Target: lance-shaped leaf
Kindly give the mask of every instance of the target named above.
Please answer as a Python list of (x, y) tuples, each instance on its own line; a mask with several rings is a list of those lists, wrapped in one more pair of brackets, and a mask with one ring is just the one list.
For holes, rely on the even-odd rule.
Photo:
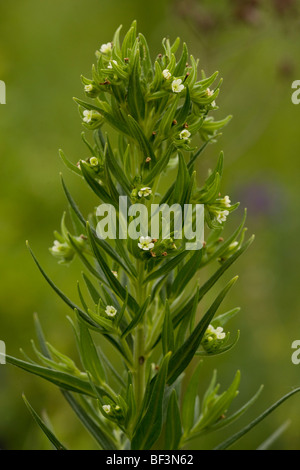
[(79, 316), (78, 317), (78, 327), (79, 331), (78, 338), (78, 343), (80, 352), (80, 356), (84, 369), (91, 374), (93, 378), (99, 385), (103, 384), (106, 380), (106, 373), (104, 368), (99, 357), (94, 343), (90, 333), (88, 329)]
[(138, 50), (135, 56), (133, 65), (131, 73), (129, 77), (127, 99), (129, 108), (131, 113), (136, 120), (144, 119), (145, 113), (145, 102), (143, 93), (141, 88), (140, 77), (140, 55)]
[(179, 265), (190, 252), (186, 250), (180, 253), (162, 266), (158, 269), (155, 270), (147, 276), (143, 284), (147, 284), (148, 282), (168, 274)]
[(144, 155), (144, 158), (150, 157), (152, 162), (152, 163), (156, 163), (156, 158), (152, 147), (149, 141), (138, 123), (133, 117), (129, 115), (128, 118), (128, 123), (133, 138), (135, 138), (139, 144), (140, 147)]
[(163, 172), (167, 165), (171, 156), (175, 149), (173, 145), (170, 145), (164, 155), (160, 158), (156, 164), (152, 169), (143, 179), (143, 183), (147, 185), (152, 183), (152, 182), (157, 176)]
[(91, 320), (85, 312), (84, 312), (65, 295), (52, 281), (47, 275), (42, 268), (37, 260), (28, 243), (27, 241), (27, 246), (38, 268), (48, 283), (61, 298), (72, 310), (76, 309), (82, 318), (88, 323), (92, 326), (97, 328), (97, 324), (91, 321)]
[(186, 65), (188, 58), (188, 51), (186, 43), (183, 43), (183, 49), (182, 54), (179, 61), (176, 66), (175, 70), (174, 71), (174, 75), (175, 77), (183, 75)]
[(138, 312), (130, 323), (127, 327), (123, 332), (121, 337), (124, 338), (141, 322), (148, 308), (150, 300), (151, 297), (149, 296), (145, 301), (141, 308), (140, 308)]
[(63, 395), (81, 422), (88, 431), (93, 437), (103, 450), (115, 450), (117, 445), (111, 433), (108, 433), (104, 426), (100, 424), (100, 421), (96, 422), (87, 412), (70, 392), (62, 391)]
[(175, 354), (171, 357), (169, 366), (168, 377), (168, 385), (172, 384), (176, 379), (186, 368), (193, 358), (209, 325), (211, 322), (218, 308), (225, 297), (229, 290), (237, 280), (236, 276), (224, 288), (196, 327), (193, 332)]
[(168, 353), (164, 358), (154, 383), (149, 401), (148, 406), (143, 417), (139, 422), (137, 428), (133, 437), (131, 446), (132, 450), (146, 450), (151, 448), (160, 435), (162, 427), (163, 415), (163, 401), (164, 395), (169, 361), (171, 353)]
[[(248, 241), (225, 262), (222, 265), (200, 289), (199, 292), (198, 302), (200, 302), (204, 296), (213, 286), (230, 266), (244, 253), (254, 240), (254, 235)], [(173, 322), (175, 328), (179, 324), (182, 319), (193, 307), (194, 299), (190, 299), (184, 307), (178, 307), (174, 313), (173, 311)]]
[(113, 152), (113, 151), (109, 140), (107, 136), (107, 147), (106, 160), (108, 164), (108, 166), (110, 170), (118, 182), (122, 187), (128, 196), (130, 197), (131, 193), (131, 185), (127, 178), (123, 168), (121, 168), (121, 167)]
[(249, 424), (232, 436), (227, 439), (216, 447), (214, 450), (224, 450), (230, 447), (250, 431), (267, 417), (274, 411), (282, 404), (291, 397), (295, 394), (300, 392), (300, 388), (297, 388), (284, 396), (264, 412), (258, 417)]
[(95, 175), (91, 169), (89, 167), (84, 161), (80, 161), (80, 165), (82, 173), (86, 181), (96, 195), (105, 203), (114, 205), (114, 207), (118, 207), (116, 203), (107, 192), (100, 183), (96, 180)]
[(178, 273), (172, 285), (172, 296), (178, 296), (185, 288), (189, 282), (194, 276), (197, 272), (200, 266), (203, 251), (202, 249), (196, 251)]
[(185, 433), (193, 427), (195, 419), (195, 407), (199, 384), (199, 379), (200, 371), (204, 362), (200, 361), (196, 367), (188, 383), (187, 388), (183, 397), (182, 414), (182, 422)]
[[(103, 271), (110, 286), (113, 291), (124, 301), (127, 296), (126, 290), (116, 278), (113, 274), (111, 270), (106, 263), (95, 241), (95, 237), (91, 230), (89, 223), (87, 223), (87, 230), (91, 246), (91, 247), (100, 266)], [(134, 298), (130, 295), (128, 295), (128, 306), (136, 313), (139, 309), (138, 305)]]
[(165, 432), (165, 444), (164, 449), (169, 450), (177, 450), (179, 446), (182, 434), (182, 428), (181, 421), (180, 412), (176, 390), (173, 389), (170, 397), (168, 405)]
[[(90, 396), (95, 398), (95, 395), (88, 381), (64, 372), (50, 369), (45, 367), (40, 366), (36, 364), (28, 363), (19, 359), (7, 355), (7, 362), (35, 375), (39, 376), (53, 383), (59, 387), (63, 389)], [(107, 392), (98, 387), (97, 389), (101, 395), (107, 394)]]
[(59, 153), (59, 154), (66, 167), (70, 169), (71, 171), (80, 176), (82, 176), (80, 169), (75, 165), (69, 161), (62, 150), (60, 148)]
[(162, 332), (162, 342), (163, 354), (166, 355), (169, 351), (173, 352), (175, 351), (174, 346), (175, 346), (174, 337), (174, 331), (173, 324), (171, 318), (169, 304), (167, 300), (165, 310), (165, 315)]
[(45, 423), (39, 416), (35, 411), (27, 400), (25, 396), (26, 395), (23, 395), (23, 399), (28, 409), (36, 422), (42, 430), (52, 444), (55, 448), (57, 450), (67, 450), (67, 449), (57, 438), (54, 434)]

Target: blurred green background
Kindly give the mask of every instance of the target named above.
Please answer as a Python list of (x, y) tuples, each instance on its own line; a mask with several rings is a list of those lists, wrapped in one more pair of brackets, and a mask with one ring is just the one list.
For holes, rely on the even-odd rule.
[[(0, 77), (7, 85), (7, 104), (0, 106), (0, 146), (1, 160), (0, 183), (0, 252), (1, 272), (0, 295), (0, 338), (6, 342), (8, 354), (20, 356), (19, 347), (30, 352), (30, 339), (34, 337), (32, 314), (38, 312), (49, 341), (63, 351), (77, 357), (72, 331), (66, 317), (70, 312), (45, 283), (24, 246), (27, 238), (46, 270), (61, 288), (76, 299), (75, 285), (82, 268), (76, 260), (70, 267), (59, 266), (47, 251), (53, 240), (52, 232), (59, 227), (61, 215), (67, 206), (60, 184), (59, 172), (63, 171), (68, 185), (84, 210), (90, 210), (95, 202), (82, 183), (65, 170), (58, 157), (58, 148), (62, 148), (74, 163), (86, 155), (80, 138), (81, 124), (72, 96), (83, 97), (80, 73), (89, 76), (95, 50), (110, 39), (120, 23), (127, 29), (134, 18), (138, 20), (138, 28), (147, 38), (154, 58), (159, 51), (162, 37), (168, 36), (173, 40), (179, 35), (185, 40), (207, 74), (219, 70), (224, 82), (218, 104), (220, 118), (232, 113), (234, 117), (218, 144), (209, 147), (198, 167), (199, 180), (205, 176), (207, 169), (213, 166), (221, 148), (225, 151), (225, 172), (222, 191), (248, 208), (248, 232), (257, 234), (255, 243), (228, 275), (240, 274), (240, 281), (224, 307), (242, 306), (242, 314), (229, 325), (232, 333), (241, 328), (241, 339), (236, 349), (221, 358), (208, 360), (203, 371), (202, 393), (215, 366), (218, 370), (220, 383), (227, 387), (237, 369), (242, 371), (242, 382), (236, 406), (250, 398), (262, 383), (266, 385), (261, 399), (240, 423), (247, 423), (266, 407), (300, 383), (300, 367), (291, 363), (291, 342), (300, 338), (299, 265), (300, 198), (299, 193), (299, 138), (300, 108), (291, 103), (291, 83), (300, 78), (300, 15), (297, 0), (219, 0), (215, 2), (196, 0), (153, 0), (147, 3), (136, 0), (51, 0), (15, 0), (12, 5), (0, 0)], [(74, 450), (94, 448), (94, 442), (81, 427), (54, 386), (10, 366), (0, 366), (0, 449), (48, 449), (49, 445), (30, 416), (21, 398), (23, 391), (38, 412), (46, 409), (59, 438)], [(274, 449), (300, 449), (300, 397), (295, 396), (235, 447), (242, 449), (254, 449), (287, 420), (292, 419), (289, 428), (273, 445)], [(193, 448), (202, 448), (224, 439), (229, 434), (227, 429), (219, 435), (193, 443)], [(243, 214), (241, 208), (230, 220), (226, 231), (231, 232)]]

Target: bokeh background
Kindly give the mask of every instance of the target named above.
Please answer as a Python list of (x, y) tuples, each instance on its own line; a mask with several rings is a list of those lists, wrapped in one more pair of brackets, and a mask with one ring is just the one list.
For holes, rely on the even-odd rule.
[[(47, 251), (53, 240), (52, 232), (59, 227), (61, 215), (67, 206), (60, 184), (59, 171), (63, 172), (70, 188), (83, 209), (90, 210), (95, 202), (82, 183), (66, 171), (58, 158), (58, 148), (62, 148), (74, 163), (86, 155), (80, 136), (81, 124), (72, 96), (83, 97), (80, 74), (89, 76), (95, 50), (103, 43), (109, 41), (120, 23), (127, 29), (134, 18), (138, 20), (138, 29), (146, 35), (154, 58), (160, 51), (162, 37), (183, 37), (207, 74), (219, 70), (224, 82), (218, 104), (220, 118), (232, 113), (234, 117), (218, 144), (209, 147), (198, 167), (199, 181), (213, 165), (220, 150), (225, 150), (225, 170), (222, 191), (248, 208), (248, 232), (257, 234), (255, 243), (227, 276), (239, 273), (240, 279), (225, 307), (242, 306), (241, 315), (230, 323), (232, 333), (241, 328), (241, 339), (236, 349), (221, 358), (208, 360), (203, 370), (202, 393), (214, 368), (218, 368), (220, 384), (228, 385), (237, 369), (242, 371), (242, 382), (236, 406), (250, 398), (263, 382), (265, 388), (260, 400), (239, 423), (247, 423), (279, 397), (300, 384), (300, 367), (291, 363), (291, 343), (300, 337), (299, 267), (300, 201), (299, 193), (300, 147), (299, 142), (300, 108), (291, 103), (292, 82), (300, 78), (300, 13), (298, 0), (219, 0), (214, 2), (198, 0), (153, 0), (147, 3), (136, 0), (43, 0), (15, 0), (12, 4), (0, 0), (0, 78), (7, 84), (7, 104), (0, 106), (0, 150), (1, 160), (0, 183), (0, 339), (5, 340), (8, 354), (20, 356), (19, 347), (30, 352), (30, 339), (34, 337), (33, 313), (38, 312), (50, 342), (66, 353), (77, 356), (72, 331), (66, 317), (70, 312), (46, 284), (38, 272), (24, 244), (27, 238), (46, 270), (67, 293), (76, 297), (75, 286), (82, 270), (77, 260), (69, 267), (59, 266)], [(91, 449), (96, 446), (73, 415), (54, 386), (7, 365), (0, 367), (0, 449), (48, 449), (49, 445), (27, 411), (21, 397), (23, 391), (38, 412), (46, 410), (59, 438), (73, 449)], [(235, 448), (255, 449), (272, 433), (290, 419), (289, 426), (271, 448), (283, 450), (300, 449), (300, 396), (295, 396), (241, 441)], [(225, 430), (220, 434), (192, 444), (194, 448), (204, 448), (225, 438), (229, 431)], [(230, 218), (227, 229), (229, 234), (242, 216), (242, 208)]]

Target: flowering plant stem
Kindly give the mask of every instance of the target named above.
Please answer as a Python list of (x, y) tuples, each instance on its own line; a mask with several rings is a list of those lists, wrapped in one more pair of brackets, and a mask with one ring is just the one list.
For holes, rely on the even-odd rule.
[[(92, 143), (82, 134), (88, 156), (75, 164), (60, 151), (63, 162), (98, 197), (99, 205), (88, 217), (83, 214), (62, 180), (69, 207), (72, 229), (68, 228), (65, 213), (50, 252), (61, 264), (69, 265), (76, 255), (84, 265), (83, 281), (78, 282), (78, 301), (70, 300), (47, 275), (30, 249), (37, 266), (47, 282), (73, 312), (72, 323), (79, 352), (80, 366), (46, 341), (39, 320), (35, 317), (38, 346), (33, 342), (36, 361), (25, 355), (23, 360), (8, 356), (7, 361), (58, 386), (69, 404), (101, 449), (128, 449), (141, 450), (159, 448), (170, 450), (188, 448), (190, 441), (230, 425), (246, 412), (259, 396), (261, 389), (238, 411), (229, 412), (238, 391), (241, 376), (238, 370), (230, 386), (221, 394), (215, 371), (210, 384), (200, 401), (201, 363), (216, 355), (228, 353), (238, 341), (240, 333), (230, 342), (226, 324), (240, 311), (235, 308), (217, 315), (222, 302), (237, 280), (236, 276), (220, 289), (210, 307), (201, 315), (198, 307), (224, 274), (252, 243), (253, 237), (245, 241), (245, 214), (240, 224), (228, 238), (223, 236), (225, 222), (238, 205), (231, 202), (230, 197), (221, 193), (221, 181), (223, 169), (223, 152), (219, 157), (214, 169), (207, 175), (199, 174), (203, 186), (198, 186), (196, 166), (206, 147), (216, 141), (220, 130), (229, 122), (230, 117), (217, 121), (213, 118), (222, 81), (216, 82), (218, 73), (198, 79), (198, 61), (189, 55), (184, 43), (179, 59), (176, 54), (180, 44), (178, 37), (172, 45), (168, 39), (162, 41), (162, 50), (153, 64), (145, 37), (137, 33), (135, 21), (121, 43), (119, 27), (111, 42), (102, 45), (96, 53), (97, 63), (92, 69), (92, 78), (81, 77), (88, 100), (76, 99), (84, 128), (94, 133)], [(66, 449), (25, 398), (25, 404), (56, 449)], [(267, 415), (269, 410), (220, 446), (225, 449), (251, 429)], [(214, 273), (208, 277), (205, 268), (209, 263), (215, 267)]]

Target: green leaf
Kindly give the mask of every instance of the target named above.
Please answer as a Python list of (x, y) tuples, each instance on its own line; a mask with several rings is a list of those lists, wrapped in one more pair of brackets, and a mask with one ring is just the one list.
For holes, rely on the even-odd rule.
[(192, 431), (196, 432), (202, 429), (207, 428), (217, 422), (221, 417), (227, 411), (233, 400), (237, 396), (238, 392), (238, 388), (240, 383), (240, 372), (238, 371), (232, 383), (228, 389), (219, 396), (215, 398), (212, 402), (209, 402), (209, 406), (203, 411), (203, 415), (201, 416), (199, 421), (194, 427)]
[(164, 171), (166, 167), (168, 164), (170, 158), (175, 149), (173, 145), (170, 145), (165, 153), (158, 161), (149, 173), (143, 179), (143, 183), (147, 185), (152, 183), (155, 178)]
[(186, 43), (183, 43), (183, 49), (182, 54), (179, 61), (176, 66), (175, 70), (174, 71), (174, 77), (177, 77), (183, 75), (186, 67), (186, 65), (188, 58), (188, 51)]
[(183, 155), (179, 152), (179, 159), (178, 174), (174, 188), (173, 197), (173, 203), (177, 203), (182, 204), (190, 202), (186, 200), (186, 196), (188, 192), (190, 185), (191, 179)]
[(274, 411), (282, 404), (291, 397), (296, 394), (300, 392), (300, 386), (284, 396), (265, 411), (262, 414), (241, 430), (232, 436), (227, 439), (216, 447), (214, 450), (224, 450), (230, 447), (250, 431), (267, 417)]
[(81, 422), (84, 426), (89, 432), (100, 446), (105, 450), (116, 450), (117, 443), (113, 440), (112, 435), (105, 430), (104, 427), (100, 427), (100, 423), (95, 421), (84, 409), (70, 392), (62, 391), (65, 398)]
[(60, 442), (49, 428), (44, 422), (38, 415), (29, 403), (26, 398), (24, 394), (23, 395), (23, 399), (28, 409), (36, 422), (42, 430), (49, 440), (52, 443), (56, 450), (67, 450), (67, 448)]
[(175, 389), (173, 389), (170, 397), (167, 412), (166, 426), (165, 433), (165, 444), (164, 449), (169, 450), (178, 450), (182, 434), (182, 430), (180, 412), (178, 402), (177, 394)]
[(77, 217), (85, 229), (86, 224), (86, 220), (85, 219), (78, 208), (66, 186), (62, 176), (62, 173), (61, 175), (61, 179), (64, 191), (69, 203)]
[(228, 322), (228, 321), (239, 313), (241, 309), (239, 307), (234, 309), (233, 309), (217, 317), (213, 320), (212, 325), (215, 328), (220, 327), (224, 327)]
[(126, 337), (142, 320), (148, 308), (150, 301), (151, 296), (149, 296), (146, 300), (133, 319), (127, 327), (123, 332), (121, 337), (123, 338), (127, 338)]
[(171, 353), (168, 353), (164, 358), (154, 383), (146, 412), (141, 420), (138, 424), (132, 440), (131, 449), (134, 450), (143, 450), (150, 449), (159, 437), (161, 433), (163, 417), (163, 400), (167, 375), (168, 365)]
[(85, 162), (81, 160), (80, 163), (82, 174), (84, 178), (93, 191), (104, 203), (111, 204), (116, 208), (117, 208), (117, 204), (116, 203), (107, 192), (96, 179), (94, 173)]
[(228, 283), (218, 296), (192, 333), (176, 353), (171, 357), (168, 374), (168, 384), (171, 385), (176, 379), (186, 368), (193, 358), (209, 325), (211, 322), (218, 308), (225, 297), (229, 290), (237, 280), (237, 276)]
[(80, 169), (75, 165), (70, 162), (67, 158), (62, 150), (60, 148), (59, 153), (59, 154), (65, 165), (68, 168), (73, 172), (78, 175), (82, 176), (81, 173)]
[(90, 333), (88, 329), (79, 316), (78, 317), (78, 322), (79, 336), (78, 334), (79, 343), (80, 357), (85, 371), (90, 373), (95, 381), (100, 385), (106, 382), (106, 375), (105, 370), (98, 355), (96, 348)]
[(174, 333), (173, 324), (171, 318), (169, 304), (167, 300), (165, 310), (165, 315), (162, 332), (162, 345), (164, 357), (169, 351), (173, 352), (175, 351), (174, 346), (175, 346), (174, 337)]
[(203, 252), (202, 248), (201, 250), (197, 250), (185, 264), (181, 270), (180, 269), (172, 284), (172, 295), (177, 297), (186, 287), (187, 285), (197, 272), (200, 266), (201, 261)]
[(42, 268), (37, 260), (28, 243), (27, 241), (27, 246), (38, 268), (47, 282), (61, 298), (72, 310), (76, 309), (79, 313), (82, 318), (88, 323), (94, 327), (97, 327), (97, 325), (91, 321), (87, 314), (84, 312), (65, 295), (52, 281), (47, 275)]
[(141, 88), (140, 79), (140, 55), (138, 50), (135, 56), (133, 65), (131, 73), (129, 77), (127, 99), (130, 112), (134, 118), (138, 121), (139, 120), (143, 120), (145, 116), (145, 102), (143, 93)]
[[(200, 302), (204, 296), (213, 286), (230, 266), (244, 253), (254, 240), (254, 235), (248, 241), (225, 262), (222, 265), (217, 272), (213, 274), (209, 280), (200, 288), (198, 302)], [(190, 299), (184, 307), (179, 307), (173, 314), (173, 319), (174, 327), (178, 325), (183, 317), (185, 316), (187, 312), (191, 310), (193, 305), (194, 299)]]
[(200, 371), (204, 362), (200, 361), (197, 365), (189, 381), (183, 398), (182, 413), (182, 422), (185, 433), (193, 427), (195, 418), (195, 406), (198, 388), (200, 379), (199, 380)]
[(158, 269), (155, 270), (147, 276), (144, 282), (144, 284), (146, 284), (151, 281), (167, 274), (168, 274), (180, 264), (189, 253), (187, 250), (180, 253), (166, 263)]
[[(103, 271), (110, 286), (113, 291), (124, 301), (127, 296), (127, 291), (116, 278), (111, 271), (100, 252), (95, 241), (95, 238), (91, 230), (89, 223), (87, 223), (87, 231), (91, 246), (91, 247), (100, 266)], [(131, 310), (136, 313), (139, 309), (138, 305), (134, 298), (130, 295), (128, 295), (128, 305)]]
[(107, 136), (107, 148), (106, 159), (109, 168), (119, 184), (120, 184), (128, 196), (130, 197), (131, 193), (131, 187), (130, 183), (127, 178), (123, 168), (119, 165), (119, 163), (115, 157), (109, 140)]
[(149, 141), (145, 135), (139, 124), (132, 116), (128, 115), (128, 125), (129, 125), (132, 137), (137, 141), (143, 153), (144, 158), (143, 160), (150, 156), (152, 163), (156, 163), (156, 158), (152, 147)]
[[(7, 362), (24, 370), (33, 374), (41, 377), (63, 389), (90, 396), (95, 398), (95, 395), (88, 381), (79, 378), (67, 373), (47, 368), (36, 364), (28, 363), (19, 359), (7, 355)], [(98, 387), (98, 391), (103, 395), (108, 393), (107, 392)]]

